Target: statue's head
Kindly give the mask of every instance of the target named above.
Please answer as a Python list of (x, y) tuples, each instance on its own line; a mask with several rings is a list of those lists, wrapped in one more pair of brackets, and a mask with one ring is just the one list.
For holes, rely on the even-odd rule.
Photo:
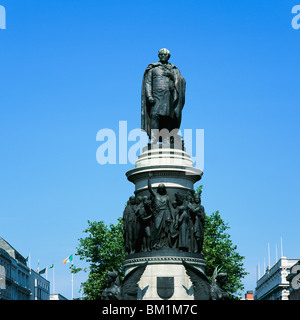
[(134, 195), (133, 197), (132, 195), (129, 199), (131, 205), (134, 205), (136, 202)]
[(143, 197), (142, 196), (138, 196), (136, 200), (136, 203), (139, 204), (143, 201)]
[(194, 203), (194, 199), (189, 193), (186, 197), (186, 200), (190, 203)]
[(159, 58), (161, 62), (167, 62), (171, 56), (171, 54), (169, 50), (165, 48), (163, 48), (159, 50), (158, 55)]
[(177, 206), (177, 201), (175, 200), (173, 200), (172, 203), (173, 208), (176, 208)]
[(150, 201), (149, 197), (145, 196), (144, 195), (143, 200), (144, 207), (150, 208), (151, 206), (151, 199)]
[(162, 195), (166, 194), (167, 192), (166, 193), (166, 188), (164, 184), (159, 184), (157, 190), (158, 193)]
[(201, 203), (201, 199), (199, 194), (195, 194), (194, 199), (195, 203), (200, 204)]
[(175, 195), (176, 201), (178, 206), (181, 206), (183, 203), (184, 199), (184, 195), (180, 193), (176, 192)]
[(118, 276), (118, 273), (115, 271), (111, 271), (113, 272), (107, 272), (106, 277), (107, 284), (108, 282), (109, 284), (114, 281), (115, 281)]

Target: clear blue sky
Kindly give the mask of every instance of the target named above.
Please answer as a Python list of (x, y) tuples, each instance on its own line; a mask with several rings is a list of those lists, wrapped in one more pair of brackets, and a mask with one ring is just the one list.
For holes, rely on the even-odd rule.
[[(299, 117), (300, 31), (292, 28), (292, 6), (300, 4), (298, 0), (198, 1), (160, 1), (38, 0), (0, 0), (0, 5), (6, 6), (7, 30), (0, 30), (0, 139), (1, 143), (0, 172), (0, 235), (26, 257), (31, 252), (31, 266), (36, 269), (39, 258), (41, 268), (55, 264), (55, 281), (56, 291), (71, 298), (71, 276), (68, 267), (61, 261), (74, 251), (88, 220), (103, 220), (107, 223), (114, 223), (122, 214), (125, 202), (134, 190), (134, 185), (127, 180), (125, 174), (133, 165), (99, 165), (96, 160), (96, 151), (100, 144), (95, 138), (99, 129), (108, 128), (118, 131), (119, 120), (128, 120), (128, 130), (140, 127), (140, 91), (143, 72), (149, 63), (157, 61), (157, 51), (164, 46), (172, 52), (171, 62), (179, 67), (187, 82), (186, 102), (183, 117), (182, 128), (205, 129), (205, 160), (202, 201), (207, 213), (219, 210), (224, 220), (229, 224), (231, 237), (240, 254), (245, 256), (245, 267), (250, 274), (244, 279), (245, 291), (255, 288), (257, 264), (260, 263), (262, 273), (264, 257), (267, 265), (267, 242), (271, 249), (271, 265), (275, 262), (275, 245), (280, 256), (280, 237), (283, 237), (284, 255), (290, 258), (299, 258), (299, 194), (300, 190)], [(78, 297), (79, 284), (87, 275), (74, 275), (74, 296)], [(51, 269), (47, 276), (52, 279)]]

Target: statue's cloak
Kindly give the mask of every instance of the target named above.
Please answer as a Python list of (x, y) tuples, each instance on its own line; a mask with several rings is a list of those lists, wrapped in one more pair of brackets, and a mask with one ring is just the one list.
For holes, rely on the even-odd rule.
[[(174, 86), (175, 84), (175, 92), (172, 103), (171, 108), (174, 112), (174, 116), (173, 129), (179, 129), (181, 122), (182, 109), (183, 109), (185, 103), (185, 99), (186, 81), (182, 76), (178, 68), (172, 64), (169, 64), (170, 68), (175, 77)], [(151, 69), (162, 65), (162, 62), (150, 63), (144, 72), (142, 84), (141, 105), (141, 129), (147, 132), (148, 136), (151, 137), (150, 119), (150, 115), (151, 105), (147, 104), (146, 97), (145, 80), (147, 73)]]

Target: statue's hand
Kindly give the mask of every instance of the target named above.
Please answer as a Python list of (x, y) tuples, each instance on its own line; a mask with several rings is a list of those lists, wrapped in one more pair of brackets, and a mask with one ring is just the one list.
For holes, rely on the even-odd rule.
[(164, 75), (168, 77), (172, 80), (174, 81), (175, 78), (173, 73), (169, 71), (164, 71)]
[(156, 101), (155, 100), (152, 96), (151, 96), (147, 98), (147, 102), (152, 105), (154, 105)]

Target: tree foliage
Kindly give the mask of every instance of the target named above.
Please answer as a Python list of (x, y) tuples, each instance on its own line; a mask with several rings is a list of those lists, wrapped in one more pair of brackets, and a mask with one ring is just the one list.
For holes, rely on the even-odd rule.
[(224, 289), (235, 298), (240, 297), (240, 291), (244, 289), (242, 278), (247, 274), (243, 266), (243, 261), (245, 257), (240, 255), (237, 251), (237, 246), (233, 244), (229, 234), (227, 231), (230, 227), (222, 219), (218, 211), (216, 211), (210, 215), (206, 215), (205, 233), (203, 247), (203, 251), (206, 262), (206, 274), (210, 277), (216, 267), (221, 267), (221, 272), (226, 272), (228, 277)]
[[(87, 237), (79, 239), (79, 244), (76, 255), (80, 256), (80, 260), (85, 260), (89, 265), (89, 275), (87, 280), (82, 285), (86, 299), (91, 300), (100, 299), (102, 292), (106, 285), (105, 276), (108, 271), (116, 270), (122, 277), (124, 273), (124, 269), (122, 264), (125, 258), (122, 221), (119, 217), (117, 225), (111, 224), (108, 227), (103, 221), (95, 222), (88, 221), (88, 228), (82, 232), (87, 233)], [(76, 273), (83, 270), (82, 268), (76, 268), (74, 265), (72, 272)]]
[[(246, 258), (237, 252), (237, 245), (234, 245), (228, 232), (230, 228), (221, 217), (219, 211), (215, 211), (211, 215), (205, 214), (205, 229), (203, 247), (203, 251), (206, 262), (206, 274), (210, 277), (216, 267), (222, 268), (221, 271), (227, 273), (228, 278), (224, 289), (234, 298), (239, 298), (244, 287), (242, 281), (242, 279), (248, 274), (243, 267), (243, 260)], [(196, 193), (201, 194), (202, 192), (202, 185), (196, 189)]]
[[(105, 279), (105, 274), (109, 271), (115, 270), (120, 274), (121, 278), (124, 274), (123, 262), (126, 254), (124, 250), (123, 229), (122, 219), (120, 217), (116, 225), (110, 224), (108, 227), (103, 221), (95, 222), (88, 221), (89, 227), (83, 232), (87, 233), (87, 237), (79, 239), (79, 244), (76, 255), (80, 256), (80, 260), (85, 260), (89, 265), (89, 277), (82, 285), (86, 299), (92, 300), (99, 299), (106, 284)], [(224, 289), (230, 294), (232, 298), (237, 298), (241, 295), (240, 291), (244, 289), (242, 281), (243, 277), (247, 274), (243, 266), (243, 261), (245, 257), (240, 255), (237, 251), (237, 246), (233, 244), (228, 231), (231, 228), (223, 220), (217, 210), (210, 215), (206, 214), (205, 233), (203, 247), (203, 251), (206, 262), (206, 274), (210, 278), (216, 266), (221, 267), (221, 272), (225, 272), (228, 276), (227, 283)], [(83, 269), (73, 266), (73, 272), (78, 272)], [(202, 192), (202, 185), (196, 189), (197, 194)]]

